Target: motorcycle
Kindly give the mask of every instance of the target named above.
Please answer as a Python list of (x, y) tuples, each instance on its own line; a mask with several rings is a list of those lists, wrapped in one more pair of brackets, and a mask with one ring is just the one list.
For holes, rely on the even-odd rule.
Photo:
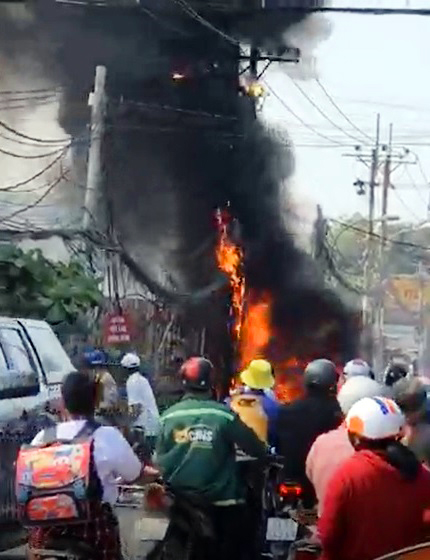
[(207, 557), (207, 551), (212, 549), (215, 541), (215, 530), (206, 504), (196, 497), (172, 491), (168, 486), (159, 485), (150, 485), (146, 496), (147, 510), (152, 511), (164, 512), (169, 517), (169, 523), (164, 538), (147, 557), (148, 560), (196, 560)]
[(93, 548), (72, 538), (56, 538), (49, 541), (43, 549), (31, 549), (31, 557), (34, 555), (41, 559), (48, 560), (91, 560), (95, 554)]
[(302, 515), (301, 503), (302, 487), (294, 481), (284, 479), (283, 471), (283, 458), (278, 456), (269, 456), (264, 472), (262, 502), (263, 526), (265, 530), (265, 544), (263, 553), (275, 559), (286, 558), (292, 543), (302, 538), (307, 532), (305, 525), (301, 523)]
[[(140, 549), (140, 540), (137, 536), (141, 531), (143, 503), (144, 499), (144, 487), (135, 485), (119, 485), (119, 494), (117, 503), (115, 508), (120, 526), (120, 531), (123, 551), (126, 553), (126, 558), (141, 558)], [(53, 537), (41, 548), (32, 548), (30, 552), (30, 559), (34, 556), (44, 560), (93, 560), (95, 553), (94, 549), (90, 546), (81, 542), (75, 538), (71, 537)]]

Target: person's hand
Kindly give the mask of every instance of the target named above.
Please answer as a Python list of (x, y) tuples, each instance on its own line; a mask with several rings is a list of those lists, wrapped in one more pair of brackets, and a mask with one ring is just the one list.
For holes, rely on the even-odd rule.
[(161, 473), (158, 469), (152, 466), (147, 465), (143, 467), (142, 474), (142, 482), (146, 483), (153, 482), (160, 478)]
[(291, 518), (295, 521), (301, 525), (306, 526), (312, 526), (317, 524), (318, 516), (316, 510), (310, 509), (300, 509), (290, 513)]

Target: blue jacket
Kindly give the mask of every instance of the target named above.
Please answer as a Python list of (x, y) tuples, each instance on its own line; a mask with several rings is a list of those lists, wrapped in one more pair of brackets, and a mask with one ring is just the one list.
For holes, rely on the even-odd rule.
[[(278, 416), (281, 405), (272, 397), (268, 391), (252, 389), (248, 387), (244, 387), (241, 389), (243, 393), (255, 395), (260, 397), (261, 404), (268, 419), (268, 437), (270, 446), (276, 448), (278, 440), (277, 431), (277, 424)], [(231, 402), (231, 398), (227, 398), (225, 402), (229, 407)]]

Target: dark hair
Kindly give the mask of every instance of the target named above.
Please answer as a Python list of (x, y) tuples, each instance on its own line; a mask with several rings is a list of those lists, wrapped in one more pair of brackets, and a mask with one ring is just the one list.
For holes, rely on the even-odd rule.
[(391, 364), (387, 369), (384, 376), (384, 384), (390, 387), (394, 385), (399, 380), (406, 377), (408, 372), (406, 366), (399, 364)]
[(402, 378), (393, 385), (393, 398), (404, 413), (413, 413), (422, 410), (427, 399), (427, 393), (426, 389), (420, 380), (415, 378), (411, 379)]
[(93, 376), (83, 372), (71, 372), (64, 378), (61, 389), (65, 407), (70, 414), (82, 416), (92, 416), (95, 410), (97, 393), (97, 387), (95, 379)]
[(414, 481), (417, 477), (421, 468), (421, 464), (413, 452), (407, 447), (400, 442), (392, 439), (387, 439), (385, 440), (362, 440), (362, 444), (360, 447), (373, 450), (383, 457), (386, 461), (388, 463), (398, 470), (404, 479), (410, 481)]

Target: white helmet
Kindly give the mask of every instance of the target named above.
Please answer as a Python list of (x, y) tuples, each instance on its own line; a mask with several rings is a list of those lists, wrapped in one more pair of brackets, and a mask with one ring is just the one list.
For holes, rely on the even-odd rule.
[(382, 397), (377, 397), (369, 398), (367, 397), (355, 403), (351, 408), (346, 418), (346, 424), (348, 432), (369, 440), (377, 440), (393, 438), (400, 436), (405, 425), (405, 419), (399, 407), (393, 400)]
[(355, 359), (350, 361), (345, 365), (344, 369), (344, 373), (347, 377), (360, 376), (371, 377), (371, 369), (367, 362), (361, 359)]
[(137, 368), (139, 367), (141, 363), (140, 359), (138, 355), (134, 353), (126, 353), (121, 360), (121, 365), (123, 368), (130, 369)]
[(376, 381), (370, 378), (359, 375), (354, 377), (348, 378), (337, 394), (337, 398), (344, 415), (347, 415), (353, 405), (357, 402), (366, 397), (374, 397), (379, 396), (384, 393), (384, 388)]

